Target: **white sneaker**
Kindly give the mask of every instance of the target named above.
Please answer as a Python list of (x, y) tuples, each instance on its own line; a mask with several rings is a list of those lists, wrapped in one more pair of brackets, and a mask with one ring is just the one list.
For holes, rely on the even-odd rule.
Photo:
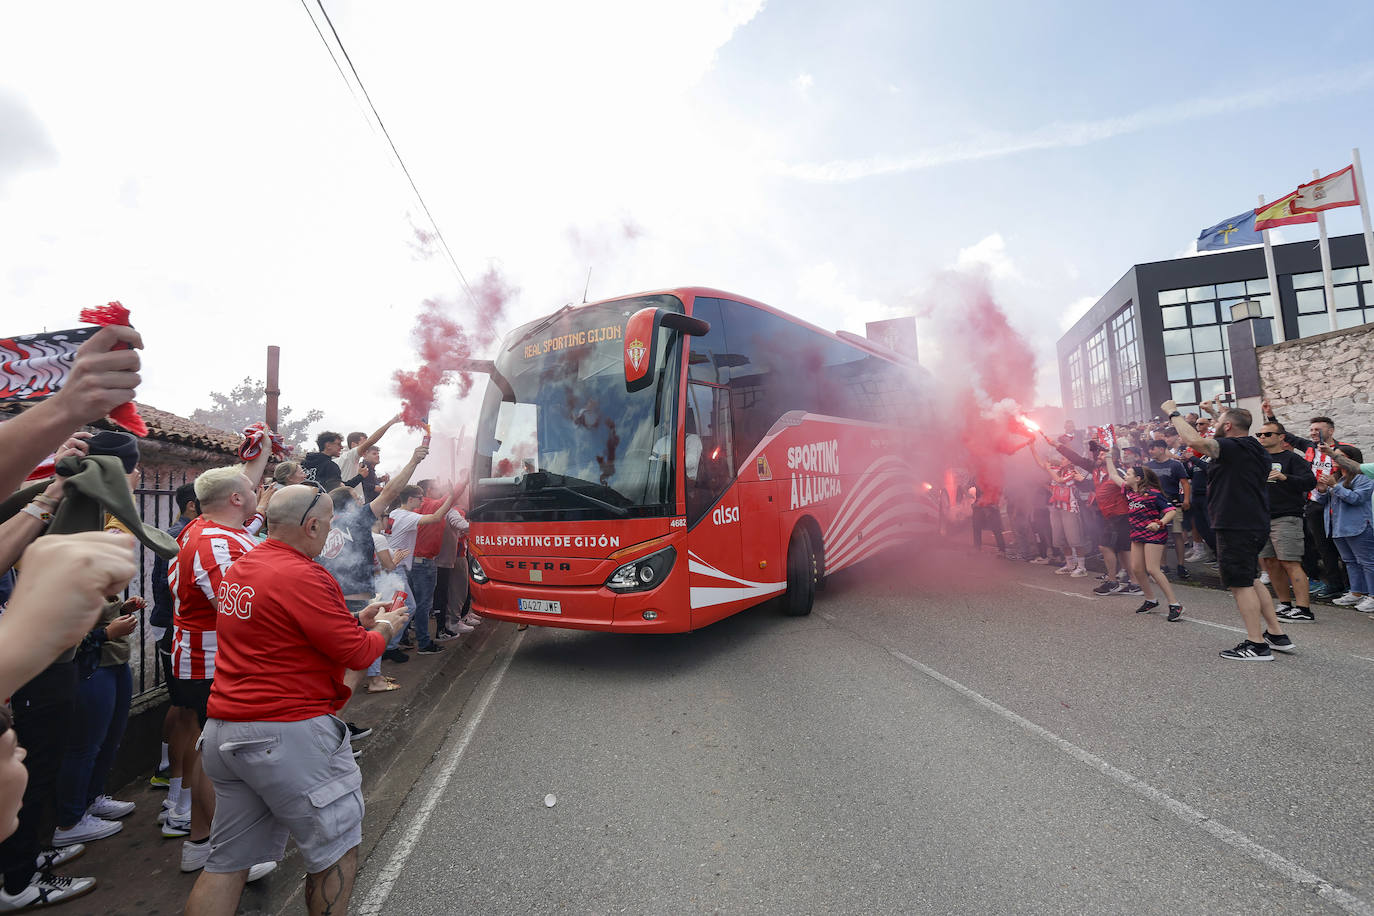
[(53, 832), (53, 845), (58, 848), (110, 837), (122, 830), (123, 823), (94, 817), (87, 812), (73, 827), (65, 829), (59, 828)]
[(36, 858), (36, 867), (42, 871), (48, 871), (80, 857), (85, 851), (87, 847), (83, 844), (77, 843), (59, 849), (55, 848), (44, 849)]
[(189, 835), (191, 819), (189, 813), (184, 816), (179, 816), (174, 812), (168, 812), (166, 817), (162, 820), (161, 833), (164, 838), (181, 838)]
[(1352, 607), (1364, 600), (1365, 596), (1347, 592), (1346, 594), (1333, 600), (1334, 605), (1346, 607)]
[(28, 886), (17, 894), (10, 895), (0, 887), (0, 911), (16, 911), (45, 906), (77, 898), (93, 890), (96, 885), (96, 879), (91, 877), (73, 878), (40, 872), (35, 873)]
[(95, 817), (110, 820), (125, 817), (136, 809), (136, 803), (117, 800), (107, 795), (100, 795), (89, 805), (87, 813)]
[(278, 863), (273, 861), (254, 864), (249, 870), (245, 883), (252, 883), (264, 877), (274, 871), (277, 867)]
[(1084, 566), (1077, 566), (1069, 575), (1074, 578), (1083, 578), (1088, 576), (1089, 573)]
[(202, 869), (208, 860), (212, 848), (208, 839), (199, 843), (193, 843), (185, 840), (182, 845), (180, 866), (181, 872), (192, 872)]
[[(1271, 584), (1270, 574), (1266, 571), (1261, 573), (1260, 579), (1261, 583), (1267, 585)], [(1189, 559), (1190, 563), (1195, 561), (1190, 558), (1184, 558)]]
[(1292, 605), (1287, 602), (1276, 602), (1275, 609), (1276, 614), (1281, 620), (1287, 612), (1291, 610)]
[(1354, 606), (1354, 609), (1363, 613), (1370, 614), (1374, 614), (1374, 596), (1367, 596)]
[(1058, 575), (1067, 575), (1073, 572), (1076, 567), (1073, 563), (1067, 563), (1053, 571)]
[(475, 628), (472, 626), (465, 623), (460, 619), (454, 626), (454, 630), (459, 634), (464, 634), (473, 632)]
[(460, 622), (471, 627), (475, 627), (481, 624), (482, 618), (473, 612), (469, 612), (468, 614), (461, 618)]

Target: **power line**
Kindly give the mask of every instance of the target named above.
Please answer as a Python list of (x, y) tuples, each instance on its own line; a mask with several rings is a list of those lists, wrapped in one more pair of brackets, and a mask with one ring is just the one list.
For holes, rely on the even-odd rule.
[[(321, 0), (316, 0), (316, 4), (324, 18), (352, 74), (384, 136), (444, 250), (464, 289), (476, 308), (480, 306), (439, 227), (373, 102)], [(352, 84), (344, 73), (330, 44), (319, 27), (305, 0), (300, 1), (331, 57), (340, 75), (357, 101)]]

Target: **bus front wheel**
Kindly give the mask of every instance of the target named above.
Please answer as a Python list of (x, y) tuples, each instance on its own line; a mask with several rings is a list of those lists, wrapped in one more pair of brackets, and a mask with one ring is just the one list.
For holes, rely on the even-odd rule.
[(811, 612), (815, 596), (818, 574), (816, 554), (812, 546), (809, 532), (803, 527), (798, 527), (793, 533), (788, 547), (787, 564), (787, 588), (783, 600), (783, 612), (789, 616), (806, 616)]

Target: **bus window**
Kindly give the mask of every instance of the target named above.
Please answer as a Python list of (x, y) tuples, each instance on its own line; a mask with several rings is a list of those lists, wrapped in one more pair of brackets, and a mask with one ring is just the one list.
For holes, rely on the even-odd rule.
[(690, 339), (689, 368), (689, 381), (717, 384), (728, 383), (730, 366), (741, 362), (729, 356), (724, 325), (721, 317), (720, 300), (706, 297), (698, 297), (694, 300), (692, 316), (706, 321), (711, 325), (708, 334)]
[(688, 526), (693, 525), (717, 500), (734, 478), (734, 457), (730, 418), (730, 391), (724, 387), (694, 382), (689, 385), (684, 429), (685, 439), (684, 473), (686, 486)]
[(536, 471), (539, 452), (537, 428), (537, 405), (528, 403), (500, 402), (496, 426), (496, 441), (493, 445), (492, 475), (497, 478), (511, 478)]

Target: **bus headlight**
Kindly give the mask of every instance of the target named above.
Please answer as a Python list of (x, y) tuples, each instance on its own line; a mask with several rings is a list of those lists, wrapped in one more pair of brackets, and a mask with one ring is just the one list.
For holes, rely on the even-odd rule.
[(676, 549), (671, 546), (619, 567), (615, 571), (605, 583), (607, 587), (616, 592), (625, 592), (646, 591), (655, 588), (670, 572), (675, 562), (676, 556)]
[(488, 577), (475, 556), (468, 555), (468, 563), (469, 573), (472, 580), (480, 585), (488, 582)]

